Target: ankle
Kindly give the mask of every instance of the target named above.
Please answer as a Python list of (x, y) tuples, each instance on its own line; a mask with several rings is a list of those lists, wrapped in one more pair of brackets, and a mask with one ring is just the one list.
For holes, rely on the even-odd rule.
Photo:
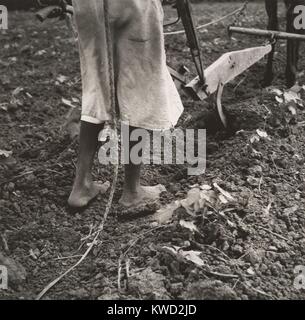
[(90, 176), (80, 177), (76, 177), (75, 180), (74, 185), (78, 187), (85, 188), (90, 188), (93, 182), (91, 175)]
[(123, 194), (127, 195), (136, 196), (138, 194), (139, 194), (141, 188), (139, 184), (138, 186), (134, 186), (132, 187), (128, 186), (124, 186), (123, 190)]

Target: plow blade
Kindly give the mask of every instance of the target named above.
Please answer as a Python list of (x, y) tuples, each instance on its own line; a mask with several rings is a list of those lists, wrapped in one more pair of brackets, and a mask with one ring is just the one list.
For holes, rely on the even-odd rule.
[(190, 95), (197, 100), (203, 100), (207, 98), (207, 94), (211, 94), (217, 91), (220, 84), (224, 85), (245, 71), (261, 59), (272, 50), (271, 44), (263, 46), (250, 48), (238, 51), (229, 52), (223, 55), (216, 61), (206, 69), (204, 73), (205, 79), (205, 87), (203, 88), (199, 77), (197, 77), (185, 86), (185, 89), (188, 93)]

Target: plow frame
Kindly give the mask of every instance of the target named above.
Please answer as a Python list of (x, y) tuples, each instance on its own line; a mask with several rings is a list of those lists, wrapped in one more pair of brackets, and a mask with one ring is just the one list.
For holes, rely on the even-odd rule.
[[(274, 31), (246, 28), (231, 26), (228, 29), (229, 34), (236, 33), (264, 37), (269, 39), (269, 42), (265, 45), (237, 51), (228, 52), (224, 54), (205, 70), (202, 58), (200, 44), (198, 37), (197, 30), (192, 13), (192, 9), (189, 0), (175, 0), (174, 6), (177, 10), (178, 18), (177, 22), (181, 20), (185, 33), (188, 47), (189, 47), (196, 70), (198, 75), (190, 81), (187, 81), (189, 71), (185, 66), (181, 66), (178, 71), (168, 66), (169, 71), (178, 89), (182, 89), (188, 96), (195, 100), (203, 100), (212, 96), (217, 112), (224, 128), (228, 128), (228, 122), (225, 110), (222, 105), (222, 95), (225, 84), (244, 72), (254, 64), (260, 60), (272, 50), (272, 44), (278, 39), (292, 39), (305, 41), (305, 35)], [(73, 14), (73, 8), (64, 1), (60, 0), (61, 5), (55, 5), (44, 7), (36, 13), (36, 17), (42, 22), (49, 18), (59, 17), (62, 19), (67, 17), (67, 21), (72, 30), (74, 30), (71, 18)]]

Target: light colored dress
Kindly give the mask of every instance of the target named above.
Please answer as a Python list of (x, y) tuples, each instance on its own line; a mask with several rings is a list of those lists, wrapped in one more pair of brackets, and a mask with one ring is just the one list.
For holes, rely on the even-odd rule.
[[(163, 10), (160, 0), (109, 0), (109, 16), (111, 25), (114, 48), (114, 57), (116, 92), (121, 121), (132, 126), (148, 129), (168, 129), (174, 127), (183, 111), (182, 102), (166, 66), (163, 31)], [(111, 120), (109, 73), (103, 5), (103, 0), (73, 0), (73, 5), (75, 12), (74, 18), (78, 35), (82, 77), (83, 94), (82, 105), (82, 120), (93, 123), (99, 123)]]

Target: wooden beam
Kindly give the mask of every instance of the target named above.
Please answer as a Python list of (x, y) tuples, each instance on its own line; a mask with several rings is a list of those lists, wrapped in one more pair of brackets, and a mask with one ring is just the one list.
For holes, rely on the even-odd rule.
[(293, 33), (284, 32), (278, 31), (266, 30), (251, 28), (234, 27), (232, 26), (228, 28), (230, 34), (231, 33), (236, 33), (250, 35), (255, 36), (259, 36), (268, 38), (283, 39), (291, 39), (305, 41), (305, 35)]

